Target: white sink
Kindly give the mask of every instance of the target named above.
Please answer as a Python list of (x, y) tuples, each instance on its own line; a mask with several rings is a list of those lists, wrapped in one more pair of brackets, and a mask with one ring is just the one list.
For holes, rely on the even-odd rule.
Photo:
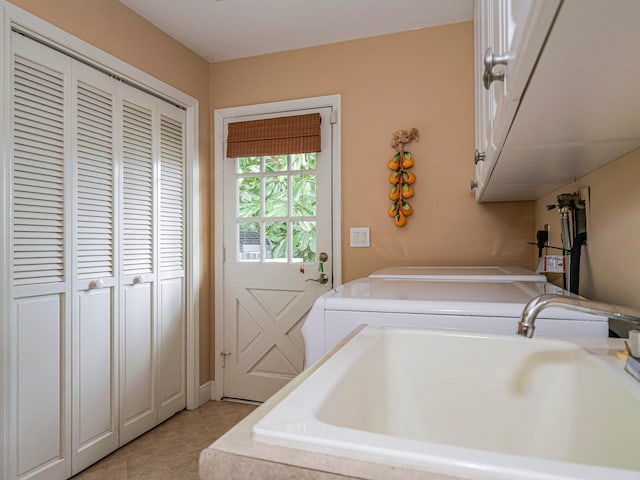
[(363, 329), (260, 421), (254, 426), (254, 437), (257, 441), (411, 467), (416, 469), (480, 479), (640, 479), (640, 384), (623, 370), (623, 363), (615, 359), (614, 350), (621, 344), (607, 339), (564, 341), (540, 338), (527, 340), (522, 337), (369, 326)]

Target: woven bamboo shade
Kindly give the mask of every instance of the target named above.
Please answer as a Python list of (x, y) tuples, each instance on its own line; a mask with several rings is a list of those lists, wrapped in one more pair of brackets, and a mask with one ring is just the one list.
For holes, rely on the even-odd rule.
[(252, 156), (278, 155), (317, 152), (321, 152), (320, 129), (320, 113), (302, 115), (250, 121), (230, 123), (228, 128), (227, 143), (227, 157), (232, 158)]

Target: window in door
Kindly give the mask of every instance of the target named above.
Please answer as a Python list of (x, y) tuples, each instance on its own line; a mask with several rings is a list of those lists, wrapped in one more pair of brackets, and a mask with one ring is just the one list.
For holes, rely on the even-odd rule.
[(314, 263), (316, 259), (316, 167), (317, 153), (304, 153), (299, 154), (253, 157), (241, 157), (235, 159), (236, 182), (236, 203), (237, 207), (236, 224), (237, 262), (250, 262)]

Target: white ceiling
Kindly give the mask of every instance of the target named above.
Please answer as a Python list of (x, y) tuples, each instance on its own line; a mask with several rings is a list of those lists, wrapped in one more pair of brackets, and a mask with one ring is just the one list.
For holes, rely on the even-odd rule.
[(349, 40), (469, 20), (473, 17), (473, 0), (119, 0), (124, 4), (210, 62), (214, 62)]

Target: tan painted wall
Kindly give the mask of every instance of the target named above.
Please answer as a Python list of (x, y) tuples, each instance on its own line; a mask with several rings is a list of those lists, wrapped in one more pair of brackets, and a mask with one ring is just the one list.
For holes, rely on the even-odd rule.
[(199, 100), (200, 108), (200, 150), (201, 228), (200, 234), (202, 275), (200, 289), (200, 381), (204, 384), (212, 375), (210, 369), (211, 301), (211, 278), (210, 233), (211, 203), (209, 147), (209, 125), (208, 100), (209, 80), (208, 63), (168, 35), (164, 33), (116, 0), (57, 0), (53, 1), (33, 0), (11, 0), (14, 4), (161, 80)]
[[(115, 0), (57, 0), (51, 3), (38, 0), (14, 0), (15, 4), (55, 25), (200, 100), (201, 269), (200, 304), (200, 383), (213, 377), (212, 281), (211, 230), (212, 170), (210, 166), (210, 113), (206, 107), (217, 108), (337, 93), (342, 93), (343, 253), (343, 280), (355, 279), (377, 268), (394, 264), (512, 264), (532, 267), (531, 249), (524, 244), (533, 237), (533, 203), (527, 202), (477, 205), (466, 187), (473, 174), (471, 155), (473, 148), (473, 28), (470, 22), (221, 63), (211, 65)], [(391, 133), (397, 129), (418, 127), (423, 139), (411, 147), (418, 164), (413, 170), (418, 178), (414, 215), (406, 229), (396, 229), (386, 213), (388, 188), (386, 162), (393, 152), (389, 146)], [(370, 225), (373, 245), (369, 250), (348, 248), (348, 227)]]
[[(343, 280), (347, 281), (363, 276), (380, 267), (397, 264), (509, 264), (533, 267), (532, 248), (525, 243), (533, 239), (534, 202), (476, 204), (468, 186), (474, 175), (472, 157), (474, 146), (473, 51), (473, 24), (466, 22), (457, 24), (211, 64), (210, 71), (210, 97), (212, 109), (338, 93), (342, 94), (342, 156)], [(416, 160), (416, 194), (412, 202), (416, 210), (407, 227), (398, 230), (387, 213), (388, 172), (386, 164), (394, 152), (389, 145), (393, 131), (412, 127), (419, 128), (421, 140), (409, 148)], [(348, 227), (371, 226), (371, 248), (348, 248)]]
[(558, 211), (546, 211), (546, 205), (556, 203), (557, 194), (574, 192), (586, 187), (590, 187), (590, 228), (588, 232), (588, 244), (584, 249), (581, 263), (580, 294), (592, 299), (640, 308), (640, 297), (638, 289), (640, 282), (640, 203), (640, 189), (637, 184), (640, 177), (640, 148), (629, 153), (576, 181), (536, 201), (536, 227), (541, 228), (545, 223), (550, 225), (550, 245), (560, 246), (560, 228)]

